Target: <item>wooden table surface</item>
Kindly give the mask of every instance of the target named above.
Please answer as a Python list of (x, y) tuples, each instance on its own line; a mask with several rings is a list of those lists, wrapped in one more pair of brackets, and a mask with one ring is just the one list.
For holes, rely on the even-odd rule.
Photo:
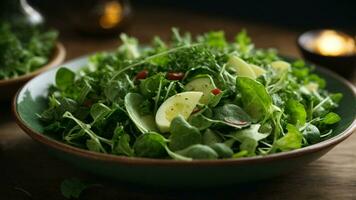
[[(60, 184), (64, 179), (75, 177), (91, 183), (99, 183), (103, 187), (97, 187), (86, 190), (82, 195), (82, 199), (201, 199), (296, 199), (328, 199), (332, 200), (349, 199), (356, 199), (356, 134), (353, 135), (322, 158), (285, 176), (272, 179), (261, 183), (249, 184), (245, 186), (233, 186), (228, 188), (212, 190), (197, 190), (163, 191), (158, 188), (150, 188), (125, 184), (106, 180), (74, 168), (69, 164), (48, 155), (45, 149), (31, 139), (15, 124), (10, 111), (10, 103), (5, 103), (0, 106), (0, 199), (5, 200), (30, 199), (64, 199), (60, 193)], [(257, 47), (276, 47), (282, 54), (299, 57), (295, 44), (295, 40), (298, 32), (285, 27), (284, 28), (258, 23), (241, 21), (236, 19), (218, 17), (211, 14), (200, 14), (179, 10), (168, 10), (152, 9), (138, 9), (130, 27), (127, 32), (137, 37), (143, 42), (148, 42), (153, 35), (160, 35), (166, 40), (169, 36), (171, 26), (179, 27), (183, 30), (189, 30), (194, 34), (210, 30), (224, 30), (228, 38), (232, 39), (235, 33), (243, 28), (247, 28)], [(61, 39), (66, 47), (67, 51), (67, 60), (86, 54), (101, 50), (114, 49), (118, 43), (117, 37), (92, 38), (75, 35), (64, 32)]]

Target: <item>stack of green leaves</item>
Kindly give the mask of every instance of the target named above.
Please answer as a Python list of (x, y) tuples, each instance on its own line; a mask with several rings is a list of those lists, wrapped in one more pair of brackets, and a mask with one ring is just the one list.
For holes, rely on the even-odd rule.
[(312, 68), (301, 60), (290, 63), (280, 58), (274, 50), (256, 49), (245, 31), (240, 32), (231, 44), (226, 40), (223, 32), (208, 32), (193, 39), (189, 33), (180, 34), (177, 29), (173, 29), (172, 40), (168, 43), (163, 42), (159, 37), (155, 37), (151, 45), (140, 47), (137, 39), (121, 34), (122, 45), (114, 52), (99, 53), (90, 57), (88, 64), (78, 72), (74, 72), (64, 67), (57, 71), (55, 84), (50, 87), (48, 108), (39, 116), (46, 126), (45, 132), (67, 144), (92, 151), (125, 156), (184, 160), (201, 159), (224, 159), (254, 156), (260, 156), (297, 149), (319, 142), (331, 135), (333, 126), (341, 118), (333, 111), (342, 97), (341, 93), (333, 94), (325, 90), (325, 81), (311, 72)]
[(17, 77), (31, 72), (39, 68), (48, 62), (52, 54), (58, 34), (56, 31), (43, 31), (38, 27), (34, 27), (27, 25), (20, 24), (16, 25), (11, 25), (7, 23), (0, 23), (0, 79), (9, 79)]

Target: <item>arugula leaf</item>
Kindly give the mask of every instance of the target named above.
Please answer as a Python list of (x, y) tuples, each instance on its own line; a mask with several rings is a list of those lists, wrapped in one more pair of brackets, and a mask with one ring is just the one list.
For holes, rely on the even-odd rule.
[(180, 150), (195, 144), (201, 143), (201, 136), (200, 132), (197, 128), (192, 126), (180, 115), (178, 116), (172, 120), (170, 128), (171, 135), (169, 139), (170, 140), (169, 147), (174, 151)]
[(118, 124), (116, 128), (115, 129), (114, 134), (112, 139), (113, 143), (112, 148), (112, 153), (115, 154), (121, 155), (132, 156), (134, 155), (134, 150), (131, 148), (130, 143), (130, 135), (129, 135), (126, 133), (125, 132), (123, 126), (122, 126)]
[(94, 121), (93, 123), (103, 120), (107, 115), (111, 113), (111, 109), (105, 105), (101, 103), (95, 103), (97, 104), (93, 104), (90, 110), (90, 113)]
[(271, 97), (267, 92), (264, 86), (258, 82), (249, 78), (245, 77), (237, 77), (236, 79), (237, 91), (241, 94), (241, 98), (244, 110), (251, 116), (254, 122), (256, 122), (267, 118), (271, 115), (272, 109), (272, 101)]
[(253, 155), (255, 155), (256, 150), (259, 141), (264, 139), (268, 137), (269, 135), (269, 133), (261, 133), (259, 132), (260, 126), (260, 124), (254, 124), (249, 127), (249, 128), (237, 131), (227, 136), (232, 138), (240, 142), (240, 150), (246, 150), (250, 156)]

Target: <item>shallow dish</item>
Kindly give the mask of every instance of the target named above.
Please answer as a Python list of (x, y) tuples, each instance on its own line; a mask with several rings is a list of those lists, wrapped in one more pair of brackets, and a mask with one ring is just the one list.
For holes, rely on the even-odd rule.
[(47, 64), (32, 72), (18, 77), (5, 80), (0, 80), (0, 94), (1, 92), (0, 100), (4, 100), (11, 99), (16, 93), (19, 88), (24, 85), (27, 81), (41, 73), (49, 69), (62, 63), (65, 58), (66, 52), (64, 47), (61, 43), (57, 42), (51, 58)]
[[(356, 127), (355, 113), (356, 109), (356, 90), (354, 86), (339, 76), (327, 70), (320, 68), (316, 68), (316, 73), (326, 79), (328, 83), (328, 88), (331, 92), (336, 91), (343, 93), (344, 97), (340, 103), (340, 107), (335, 111), (343, 118), (335, 128), (334, 136), (322, 142), (300, 149), (288, 152), (274, 154), (262, 157), (263, 156), (236, 159), (222, 160), (208, 160), (180, 161), (156, 159), (138, 158), (132, 158), (92, 152), (64, 144), (46, 135), (42, 135), (43, 127), (36, 116), (36, 113), (40, 113), (46, 106), (46, 96), (48, 85), (53, 83), (57, 68), (42, 74), (28, 82), (18, 93), (15, 97), (13, 103), (13, 112), (16, 118), (18, 125), (31, 137), (46, 147), (48, 151), (80, 168), (99, 175), (122, 181), (155, 186), (172, 187), (211, 187), (228, 185), (265, 179), (288, 173), (289, 171), (305, 165), (319, 158), (353, 133)], [(77, 70), (87, 62), (87, 57), (83, 57), (63, 64), (73, 70)]]

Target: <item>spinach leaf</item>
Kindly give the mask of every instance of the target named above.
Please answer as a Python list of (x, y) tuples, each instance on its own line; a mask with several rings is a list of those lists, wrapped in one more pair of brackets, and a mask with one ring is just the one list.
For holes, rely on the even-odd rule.
[(188, 122), (193, 126), (197, 128), (201, 131), (206, 129), (210, 127), (213, 123), (205, 117), (211, 118), (213, 114), (211, 109), (210, 109), (207, 107), (206, 107), (204, 108), (198, 112), (193, 114), (188, 118)]
[(237, 77), (236, 80), (236, 84), (237, 90), (241, 95), (242, 102), (244, 110), (251, 116), (254, 122), (268, 118), (271, 115), (272, 111), (272, 101), (271, 97), (267, 92), (264, 86), (260, 83), (252, 79), (245, 77)]
[(195, 144), (184, 149), (176, 152), (176, 153), (185, 157), (191, 158), (194, 159), (216, 159), (218, 158), (218, 154), (210, 147), (205, 145), (197, 144)]
[(165, 147), (168, 140), (166, 139), (161, 135), (157, 133), (153, 132), (149, 132), (145, 134), (143, 134), (137, 138), (135, 142), (133, 147), (134, 149), (135, 155), (139, 157), (160, 158), (166, 155), (166, 151)]
[(223, 143), (216, 143), (209, 145), (217, 154), (218, 154), (219, 158), (230, 158), (232, 157), (234, 153), (232, 149), (230, 147)]
[(195, 144), (201, 143), (201, 136), (200, 132), (197, 128), (192, 126), (180, 115), (178, 116), (172, 120), (171, 124), (170, 129), (171, 134), (169, 140), (170, 140), (169, 147), (174, 151), (180, 150)]
[(233, 104), (225, 104), (225, 105), (218, 107), (214, 108), (213, 113), (214, 111), (214, 114), (213, 119), (219, 124), (230, 126), (236, 128), (242, 128), (250, 125), (251, 119), (249, 115), (242, 109), (238, 106)]
[(208, 146), (213, 144), (223, 142), (223, 139), (216, 133), (210, 129), (207, 129), (204, 133), (202, 137), (202, 142), (204, 145), (208, 145)]

